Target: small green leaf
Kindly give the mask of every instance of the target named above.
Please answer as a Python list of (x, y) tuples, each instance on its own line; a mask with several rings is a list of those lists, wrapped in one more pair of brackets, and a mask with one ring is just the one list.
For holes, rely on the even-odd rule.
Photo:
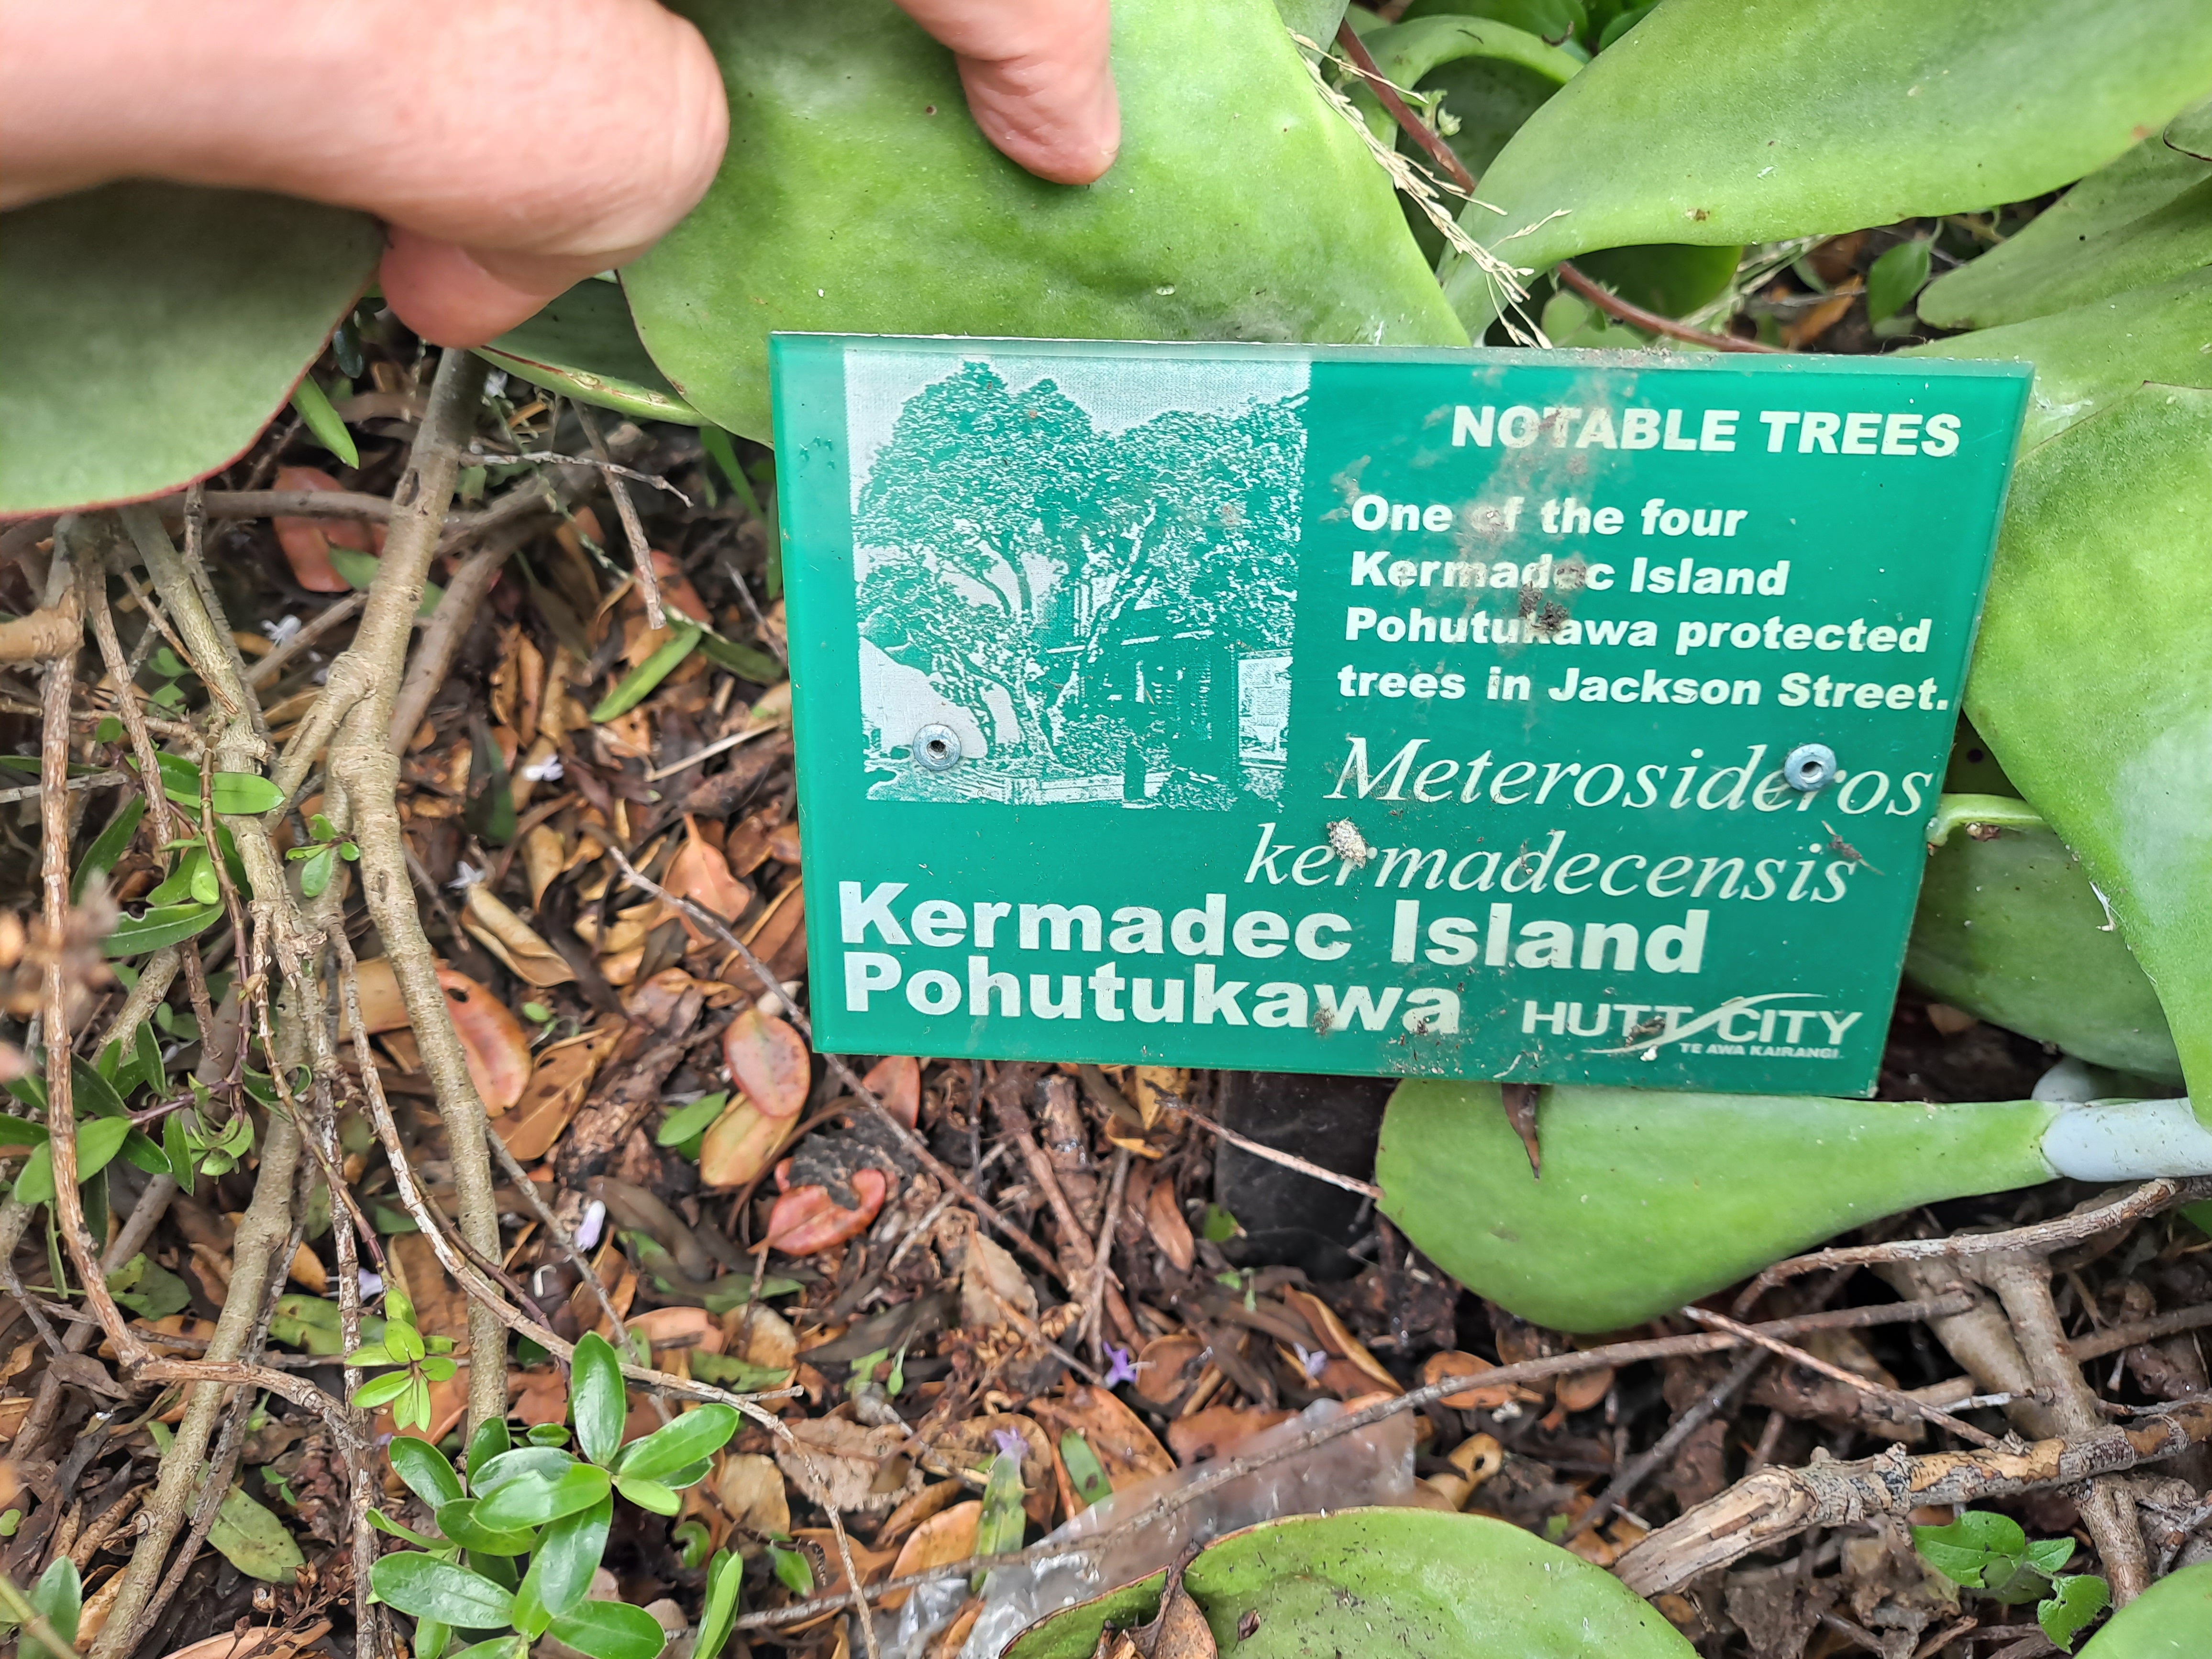
[(393, 1422), (398, 1429), (414, 1428), (428, 1430), (431, 1420), (431, 1404), (428, 1382), (418, 1373), (411, 1371), (407, 1374), (407, 1385), (401, 1396), (392, 1407)]
[(361, 461), (355, 441), (326, 394), (310, 374), (302, 377), (292, 393), (291, 403), (309, 431), (327, 449), (347, 466), (358, 467)]
[(1894, 245), (1878, 258), (1870, 269), (1867, 286), (1868, 310), (1870, 321), (1881, 322), (1905, 310), (1928, 280), (1931, 266), (1932, 240), (1925, 237)]
[(524, 1018), (536, 1024), (543, 1024), (551, 1020), (553, 1017), (551, 1011), (544, 1004), (534, 1001), (526, 1001), (519, 1010)]
[(728, 1091), (718, 1091), (666, 1113), (655, 1135), (655, 1145), (663, 1147), (677, 1146), (700, 1135), (720, 1116), (728, 1101)]
[(1061, 1457), (1082, 1505), (1086, 1508), (1110, 1496), (1113, 1489), (1107, 1471), (1079, 1431), (1071, 1430), (1063, 1434), (1059, 1443)]
[(1934, 1570), (1965, 1587), (1978, 1589), (2008, 1579), (2027, 1560), (2027, 1542), (2024, 1530), (2010, 1518), (1993, 1512), (1968, 1510), (1944, 1528), (1916, 1526), (1911, 1528), (1916, 1550)]
[(590, 712), (587, 718), (594, 724), (607, 722), (631, 710), (656, 688), (698, 646), (703, 633), (699, 627), (674, 619), (670, 624), (672, 636), (622, 679)]
[(412, 1492), (434, 1510), (463, 1498), (465, 1492), (460, 1479), (445, 1454), (427, 1440), (415, 1437), (396, 1437), (386, 1449), (392, 1467)]
[(481, 1499), (465, 1498), (441, 1504), (434, 1511), (440, 1530), (449, 1541), (470, 1552), (472, 1559), (483, 1556), (515, 1557), (528, 1553), (536, 1542), (537, 1534), (533, 1529), (496, 1530), (479, 1525), (476, 1518)]
[(702, 1348), (692, 1352), (690, 1364), (694, 1378), (743, 1393), (781, 1387), (791, 1376), (790, 1370), (760, 1366), (728, 1356), (710, 1354)]
[(733, 1407), (717, 1402), (693, 1407), (647, 1436), (622, 1449), (613, 1465), (617, 1472), (629, 1480), (658, 1480), (709, 1456), (727, 1443), (739, 1427), (739, 1415)]
[(307, 1564), (304, 1553), (276, 1515), (234, 1486), (221, 1504), (207, 1541), (243, 1574), (269, 1583), (291, 1585), (297, 1570)]
[(708, 1567), (706, 1588), (692, 1659), (714, 1659), (732, 1632), (738, 1610), (743, 1573), (742, 1559), (726, 1549), (716, 1553)]
[(436, 1551), (449, 1551), (449, 1541), (426, 1536), (392, 1520), (380, 1509), (372, 1508), (367, 1511), (367, 1517), (372, 1527), (388, 1534), (427, 1549)]
[(526, 1431), (526, 1438), (531, 1445), (564, 1448), (568, 1444), (572, 1437), (567, 1427), (561, 1424), (541, 1424), (532, 1425)]
[(257, 774), (240, 772), (217, 772), (210, 781), (211, 804), (216, 814), (227, 816), (258, 816), (281, 805), (284, 799), (283, 793), (270, 781)]
[(666, 1644), (666, 1635), (656, 1620), (642, 1608), (614, 1601), (586, 1601), (569, 1614), (554, 1620), (550, 1633), (557, 1640), (592, 1659), (655, 1659)]
[(660, 1481), (627, 1476), (617, 1476), (614, 1482), (615, 1490), (630, 1503), (651, 1512), (672, 1517), (680, 1513), (683, 1501), (679, 1492)]
[(51, 1201), (56, 1192), (52, 1167), (51, 1144), (43, 1142), (37, 1146), (27, 1159), (14, 1184), (13, 1195), (18, 1202), (30, 1206)]
[(499, 1628), (510, 1624), (514, 1600), (508, 1592), (482, 1575), (424, 1553), (403, 1552), (380, 1557), (371, 1569), (372, 1585), (379, 1598), (401, 1613), (466, 1629)]
[(709, 634), (700, 641), (700, 648), (709, 659), (744, 679), (771, 687), (787, 677), (786, 670), (774, 657), (757, 647)]
[(470, 1466), (470, 1486), (477, 1496), (483, 1497), (512, 1480), (532, 1475), (549, 1480), (556, 1479), (576, 1465), (577, 1460), (568, 1453), (553, 1448), (526, 1445), (494, 1455)]
[(2055, 1577), (2071, 1558), (2076, 1547), (2076, 1542), (2072, 1537), (2059, 1537), (2031, 1542), (2026, 1550), (2028, 1567), (2047, 1577)]
[(680, 1559), (687, 1569), (695, 1571), (706, 1562), (711, 1552), (711, 1534), (702, 1522), (693, 1519), (683, 1522), (671, 1529), (671, 1541), (678, 1547)]
[(141, 1252), (106, 1278), (110, 1291), (118, 1304), (147, 1320), (159, 1319), (182, 1311), (191, 1304), (190, 1290), (180, 1277), (155, 1263)]
[(814, 1580), (810, 1565), (803, 1552), (771, 1542), (767, 1547), (775, 1579), (794, 1594), (804, 1596), (810, 1594), (814, 1588)]
[(408, 1370), (395, 1370), (366, 1381), (355, 1393), (351, 1403), (364, 1409), (370, 1409), (395, 1401), (407, 1390), (413, 1379)]
[(432, 1355), (426, 1358), (419, 1363), (419, 1368), (425, 1377), (432, 1382), (442, 1382), (449, 1380), (459, 1373), (457, 1362), (447, 1357)]
[(495, 1531), (542, 1526), (562, 1516), (590, 1508), (607, 1497), (611, 1484), (607, 1471), (592, 1464), (574, 1464), (556, 1479), (534, 1474), (501, 1485), (481, 1500), (477, 1514), (478, 1523)]
[(313, 850), (305, 862), (300, 874), (301, 890), (304, 897), (317, 898), (327, 889), (336, 866), (332, 849), (326, 847)]
[(2109, 1584), (2103, 1577), (2094, 1575), (2069, 1575), (2054, 1579), (2051, 1597), (2038, 1604), (2037, 1620), (2047, 1638), (2062, 1650), (2070, 1653), (2075, 1636), (2105, 1611), (2111, 1601)]
[[(351, 588), (365, 592), (373, 587), (380, 564), (377, 555), (331, 545), (327, 553), (333, 567)], [(416, 617), (426, 618), (434, 612), (445, 592), (439, 584), (425, 581)]]
[(1206, 1207), (1201, 1224), (1202, 1237), (1218, 1244), (1235, 1238), (1241, 1230), (1237, 1219), (1229, 1211), (1217, 1204), (1210, 1203)]
[[(468, 1442), (465, 1463), (473, 1483), (477, 1474), (512, 1448), (512, 1437), (503, 1419), (491, 1418), (480, 1425)], [(479, 1485), (477, 1491), (487, 1490)]]
[(396, 1318), (388, 1322), (384, 1344), (386, 1350), (398, 1361), (407, 1363), (421, 1360), (428, 1351), (418, 1331), (411, 1323)]
[(576, 1346), (571, 1364), (571, 1413), (580, 1452), (593, 1463), (610, 1464), (620, 1447), (627, 1417), (626, 1387), (615, 1349), (595, 1332), (586, 1334)]

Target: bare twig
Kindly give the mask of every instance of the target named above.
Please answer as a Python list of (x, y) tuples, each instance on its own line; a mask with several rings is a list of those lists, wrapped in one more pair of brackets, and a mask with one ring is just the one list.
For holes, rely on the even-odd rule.
[(1248, 1153), (1347, 1191), (1378, 1200), (1383, 1196), (1380, 1185), (1352, 1178), (1244, 1136), (1183, 1105), (1170, 1108), (1210, 1133)]
[(592, 463), (605, 471), (608, 489), (631, 551), (636, 579), (644, 601), (647, 627), (657, 630), (667, 626), (650, 545), (623, 479), (634, 479), (670, 490), (689, 503), (669, 482), (614, 465), (589, 408), (579, 402), (572, 406), (597, 459)]
[(1978, 1446), (1990, 1447), (2000, 1444), (1998, 1438), (1938, 1407), (1894, 1389), (1890, 1389), (1725, 1316), (1692, 1304), (1681, 1311), (1694, 1322), (1733, 1334), (1798, 1365), (1849, 1386), (1898, 1411), (1922, 1418)]
[(1789, 355), (1784, 349), (1720, 331), (1711, 331), (1671, 319), (1622, 298), (1587, 276), (1570, 261), (1561, 259), (1553, 269), (1562, 283), (1615, 319), (1650, 332), (1709, 347), (1723, 352)]
[(358, 613), (365, 602), (365, 595), (356, 592), (336, 599), (282, 643), (276, 646), (248, 670), (246, 682), (258, 691), (274, 682), (290, 660)]

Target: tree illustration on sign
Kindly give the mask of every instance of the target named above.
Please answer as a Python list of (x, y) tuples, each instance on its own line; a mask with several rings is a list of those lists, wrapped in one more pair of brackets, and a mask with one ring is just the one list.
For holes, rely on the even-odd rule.
[[(1092, 787), (1054, 799), (1097, 799), (1158, 763), (1227, 801), (1237, 784), (1239, 664), (1290, 647), (1304, 432), (1298, 398), (1249, 403), (1225, 413), (1171, 409), (1121, 431), (1104, 431), (1049, 379), (1015, 392), (988, 362), (973, 362), (908, 399), (859, 496), (854, 535), (866, 553), (859, 593), (861, 636), (896, 663), (925, 674), (941, 696), (970, 712), (992, 738), (988, 770), (1037, 780), (1087, 780)], [(872, 733), (878, 754), (898, 750), (903, 733)]]

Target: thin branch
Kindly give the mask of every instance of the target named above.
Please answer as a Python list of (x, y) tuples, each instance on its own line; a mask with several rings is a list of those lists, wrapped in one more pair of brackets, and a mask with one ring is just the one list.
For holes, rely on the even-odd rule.
[(588, 463), (605, 471), (608, 489), (633, 556), (635, 576), (644, 600), (647, 624), (656, 631), (667, 625), (650, 546), (638, 514), (623, 481), (627, 478), (648, 483), (677, 495), (688, 508), (690, 501), (669, 482), (613, 464), (596, 422), (586, 405), (578, 402), (573, 405), (577, 419), (592, 447), (596, 459)]
[(1184, 1105), (1169, 1108), (1209, 1133), (1247, 1153), (1369, 1199), (1379, 1200), (1384, 1194), (1379, 1185), (1346, 1176), (1240, 1134)]
[(1782, 348), (1722, 332), (1708, 331), (1669, 318), (1622, 298), (1584, 274), (1570, 261), (1562, 258), (1554, 268), (1556, 276), (1568, 287), (1619, 320), (1652, 333), (1699, 344), (1721, 351), (1751, 354), (1792, 355)]
[(1692, 1321), (1739, 1336), (1790, 1362), (1850, 1387), (1899, 1412), (1923, 1418), (1977, 1446), (1987, 1448), (2001, 1444), (1996, 1437), (1932, 1404), (1900, 1391), (1888, 1388), (1721, 1315), (1692, 1304), (1681, 1310)]

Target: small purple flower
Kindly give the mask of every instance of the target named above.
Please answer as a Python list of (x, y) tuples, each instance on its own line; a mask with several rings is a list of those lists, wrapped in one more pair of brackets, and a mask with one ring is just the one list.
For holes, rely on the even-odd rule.
[(1109, 1361), (1109, 1369), (1103, 1379), (1103, 1386), (1109, 1389), (1124, 1382), (1134, 1382), (1137, 1379), (1137, 1366), (1133, 1362), (1133, 1351), (1108, 1343), (1103, 1346)]
[(1024, 1457), (1029, 1449), (1025, 1439), (1017, 1431), (1005, 1429), (993, 1431), (992, 1438), (994, 1444), (1000, 1452), (1019, 1461)]
[(1308, 1350), (1303, 1344), (1293, 1342), (1300, 1366), (1309, 1382), (1317, 1381), (1327, 1367), (1332, 1357), (1327, 1350)]

